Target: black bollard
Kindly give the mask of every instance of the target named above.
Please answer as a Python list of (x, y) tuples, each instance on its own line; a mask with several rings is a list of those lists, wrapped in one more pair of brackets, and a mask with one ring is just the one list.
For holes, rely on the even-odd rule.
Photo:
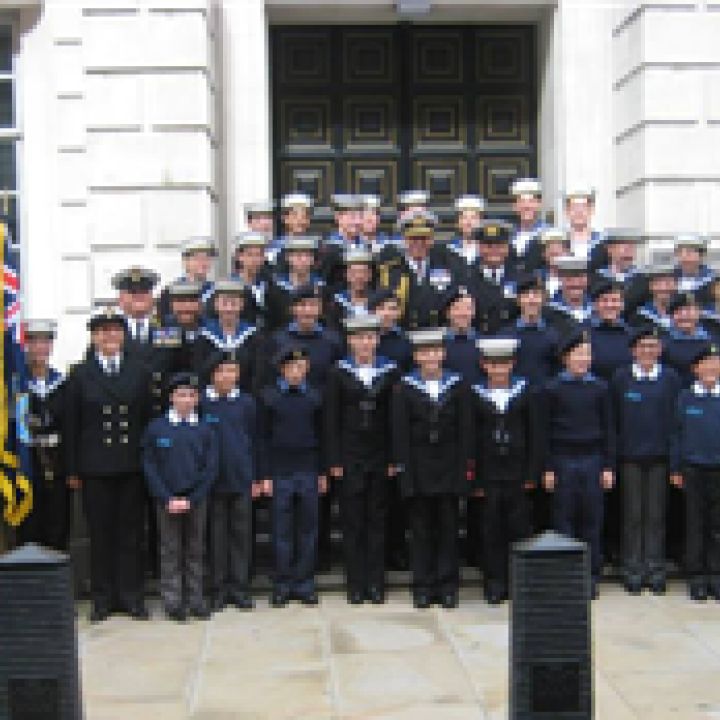
[(0, 720), (82, 720), (82, 709), (72, 579), (69, 556), (34, 544), (27, 544), (0, 557)]
[(552, 532), (547, 532), (535, 538), (514, 544), (511, 559), (511, 581), (512, 601), (510, 660), (510, 719), (515, 720), (558, 720), (587, 720), (593, 717), (590, 592), (590, 556), (585, 544)]

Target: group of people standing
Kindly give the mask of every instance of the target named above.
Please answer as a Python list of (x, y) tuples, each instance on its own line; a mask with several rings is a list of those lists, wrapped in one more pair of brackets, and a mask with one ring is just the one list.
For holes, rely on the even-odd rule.
[(275, 205), (261, 202), (247, 208), (249, 230), (235, 237), (232, 274), (213, 280), (217, 244), (210, 238), (190, 238), (182, 247), (183, 276), (161, 289), (154, 270), (136, 265), (114, 275), (117, 303), (97, 308), (88, 321), (90, 346), (66, 378), (50, 366), (55, 323), (31, 318), (25, 324), (35, 507), (17, 536), (65, 549), (68, 540), (70, 492), (81, 492), (90, 535), (93, 621), (118, 611), (146, 619), (145, 576), (157, 557), (164, 610), (171, 619), (204, 618), (228, 605), (253, 608), (254, 508), (266, 502), (272, 519), (272, 606), (318, 603), (314, 574), (330, 560), (333, 506), (339, 507), (348, 602), (384, 603), (386, 567), (410, 566), (415, 607), (458, 605), (463, 515), (466, 557), (483, 569), (485, 599), (496, 604), (507, 600), (509, 544), (547, 527), (589, 543), (594, 597), (606, 558), (620, 564), (627, 592), (665, 593), (667, 554), (682, 558), (692, 599), (720, 598), (720, 317), (716, 305), (717, 276), (705, 263), (706, 240), (689, 234), (675, 238), (675, 263), (637, 267), (643, 234), (627, 229), (592, 230), (594, 191), (582, 187), (565, 193), (565, 228), (548, 227), (541, 221), (542, 191), (537, 179), (518, 179), (512, 186), (516, 223), (486, 218), (483, 198), (467, 195), (456, 199), (457, 236), (440, 240), (427, 193), (413, 190), (399, 196), (395, 236), (381, 233), (381, 199), (365, 195), (334, 195), (336, 231), (324, 238), (310, 233), (313, 199), (299, 192), (280, 200), (282, 233), (275, 235)]

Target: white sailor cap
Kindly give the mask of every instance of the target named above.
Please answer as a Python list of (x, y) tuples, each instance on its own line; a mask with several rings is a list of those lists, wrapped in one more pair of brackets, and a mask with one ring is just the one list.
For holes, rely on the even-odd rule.
[(596, 195), (596, 190), (592, 186), (584, 185), (575, 185), (568, 188), (564, 193), (564, 197), (567, 202), (578, 199), (583, 199), (593, 203)]
[(365, 194), (359, 196), (362, 204), (363, 209), (372, 210), (380, 210), (382, 203), (380, 196), (372, 194)]
[(554, 242), (567, 243), (568, 238), (566, 232), (559, 228), (553, 227), (544, 228), (540, 233), (540, 240), (543, 245)]
[(367, 315), (361, 315), (353, 317), (349, 317), (344, 320), (343, 324), (345, 331), (349, 334), (368, 331), (379, 331), (381, 324), (379, 318), (375, 315), (369, 314)]
[(347, 248), (343, 255), (343, 261), (345, 265), (358, 264), (371, 264), (373, 261), (373, 256), (370, 251), (362, 248)]
[(357, 195), (345, 193), (336, 193), (331, 196), (331, 205), (336, 212), (341, 211), (351, 211), (363, 209), (363, 203), (361, 197)]
[(269, 239), (265, 233), (259, 232), (248, 231), (246, 232), (241, 232), (236, 235), (234, 244), (235, 250), (242, 249), (248, 247), (264, 247), (268, 245)]
[(305, 193), (297, 192), (289, 193), (283, 196), (281, 200), (281, 208), (284, 210), (296, 207), (310, 209), (313, 207), (314, 203), (313, 199)]
[(707, 250), (708, 239), (696, 233), (683, 233), (676, 236), (674, 240), (674, 248), (677, 249), (681, 247), (686, 247), (695, 248), (702, 251)]
[(433, 346), (442, 345), (443, 343), (446, 332), (446, 328), (427, 328), (408, 332), (408, 338), (413, 347), (416, 348), (427, 346)]
[(57, 325), (56, 320), (34, 318), (23, 321), (25, 336), (45, 336), (56, 337)]
[(200, 282), (192, 281), (185, 279), (178, 279), (170, 284), (167, 289), (168, 294), (170, 298), (199, 298), (202, 292), (202, 287)]
[(223, 278), (217, 280), (214, 285), (214, 295), (224, 294), (241, 295), (245, 292), (245, 285), (243, 281), (238, 278)]
[(248, 217), (253, 215), (262, 214), (273, 214), (275, 207), (275, 202), (272, 200), (262, 200), (245, 204), (245, 211)]
[(666, 263), (655, 263), (641, 269), (641, 274), (649, 278), (675, 276), (675, 264), (668, 262)]
[(404, 191), (397, 196), (397, 203), (399, 207), (420, 206), (427, 206), (429, 202), (429, 191), (418, 189)]
[(295, 236), (290, 236), (285, 239), (284, 248), (286, 252), (295, 251), (315, 251), (319, 248), (320, 242), (320, 237), (313, 235), (297, 235)]
[(185, 257), (196, 253), (203, 252), (207, 253), (212, 256), (217, 256), (217, 250), (215, 242), (213, 238), (208, 236), (193, 236), (184, 240), (182, 244), (182, 256)]
[(604, 238), (607, 243), (632, 243), (639, 244), (643, 242), (645, 238), (639, 230), (632, 228), (607, 228), (604, 233)]
[(458, 213), (466, 210), (484, 212), (486, 207), (485, 201), (482, 197), (475, 195), (464, 195), (457, 198), (454, 205), (455, 209)]
[(519, 344), (519, 340), (515, 338), (481, 338), (476, 341), (476, 346), (485, 358), (496, 359), (502, 359), (511, 358), (516, 354)]
[(534, 178), (518, 178), (511, 184), (510, 192), (513, 197), (520, 197), (525, 196), (540, 197), (542, 194), (542, 187), (540, 181)]
[(577, 255), (561, 255), (556, 260), (556, 266), (559, 273), (572, 274), (577, 274), (586, 273), (588, 269), (588, 264), (587, 259)]

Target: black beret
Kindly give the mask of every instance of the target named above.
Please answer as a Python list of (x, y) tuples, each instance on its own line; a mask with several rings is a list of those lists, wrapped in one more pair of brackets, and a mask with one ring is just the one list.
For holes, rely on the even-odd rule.
[(293, 290), (291, 296), (291, 303), (293, 304), (309, 299), (321, 299), (320, 289), (315, 285), (308, 283)]
[(468, 297), (473, 298), (466, 286), (462, 285), (452, 285), (446, 292), (443, 299), (443, 303), (442, 307), (443, 311), (447, 312), (450, 306), (458, 299)]
[(630, 332), (629, 341), (630, 347), (633, 347), (641, 340), (648, 337), (660, 339), (660, 333), (657, 327), (651, 324), (644, 324), (634, 329)]
[(623, 287), (618, 283), (606, 278), (599, 278), (592, 286), (590, 290), (590, 298), (594, 301), (603, 295), (613, 292), (623, 292)]
[(167, 386), (169, 394), (170, 393), (179, 388), (189, 388), (197, 390), (199, 387), (199, 380), (196, 374), (189, 372), (179, 372), (172, 375), (169, 380)]
[(378, 306), (391, 299), (398, 301), (397, 297), (393, 291), (384, 287), (383, 289), (378, 290), (371, 295), (368, 301), (368, 307), (370, 311), (376, 310)]
[(585, 343), (590, 342), (589, 333), (585, 330), (578, 329), (573, 331), (572, 331), (560, 340), (558, 347), (558, 354), (561, 358), (578, 346)]
[(228, 351), (218, 350), (210, 355), (204, 367), (205, 375), (207, 378), (213, 373), (218, 366), (225, 363), (229, 363), (240, 364), (242, 358), (240, 349), (236, 349)]
[(273, 359), (273, 363), (278, 370), (286, 363), (293, 360), (308, 359), (309, 357), (307, 349), (303, 345), (296, 343), (288, 343), (279, 349), (276, 353)]
[(720, 355), (720, 350), (716, 344), (711, 342), (707, 342), (702, 345), (695, 353), (692, 357), (691, 361), (691, 365), (695, 365), (702, 360), (712, 356), (716, 356)]
[(539, 273), (526, 273), (519, 276), (516, 282), (516, 295), (518, 296), (527, 291), (532, 289), (544, 291), (545, 289), (541, 274)]
[(667, 308), (668, 314), (672, 315), (677, 310), (683, 307), (694, 305), (699, 305), (698, 301), (694, 294), (690, 292), (685, 292), (683, 293), (676, 293), (670, 300)]

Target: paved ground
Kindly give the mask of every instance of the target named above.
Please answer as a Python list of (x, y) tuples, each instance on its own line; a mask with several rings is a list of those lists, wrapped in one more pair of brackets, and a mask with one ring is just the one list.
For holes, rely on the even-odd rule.
[[(465, 589), (458, 610), (413, 610), (406, 591), (393, 591), (386, 606), (349, 607), (340, 593), (323, 594), (319, 608), (290, 607), (275, 611), (260, 597), (256, 612), (225, 611), (206, 623), (192, 622), (181, 626), (162, 620), (155, 606), (152, 622), (138, 623), (118, 617), (93, 628), (81, 618), (81, 648), (86, 720), (323, 720), (331, 718), (414, 720), (506, 719), (507, 713), (508, 607), (491, 608), (480, 600), (478, 587)], [(593, 605), (596, 716), (599, 720), (720, 718), (720, 603), (694, 604), (687, 600), (682, 585), (673, 583), (667, 596), (630, 598), (614, 585), (603, 585), (600, 600)]]

